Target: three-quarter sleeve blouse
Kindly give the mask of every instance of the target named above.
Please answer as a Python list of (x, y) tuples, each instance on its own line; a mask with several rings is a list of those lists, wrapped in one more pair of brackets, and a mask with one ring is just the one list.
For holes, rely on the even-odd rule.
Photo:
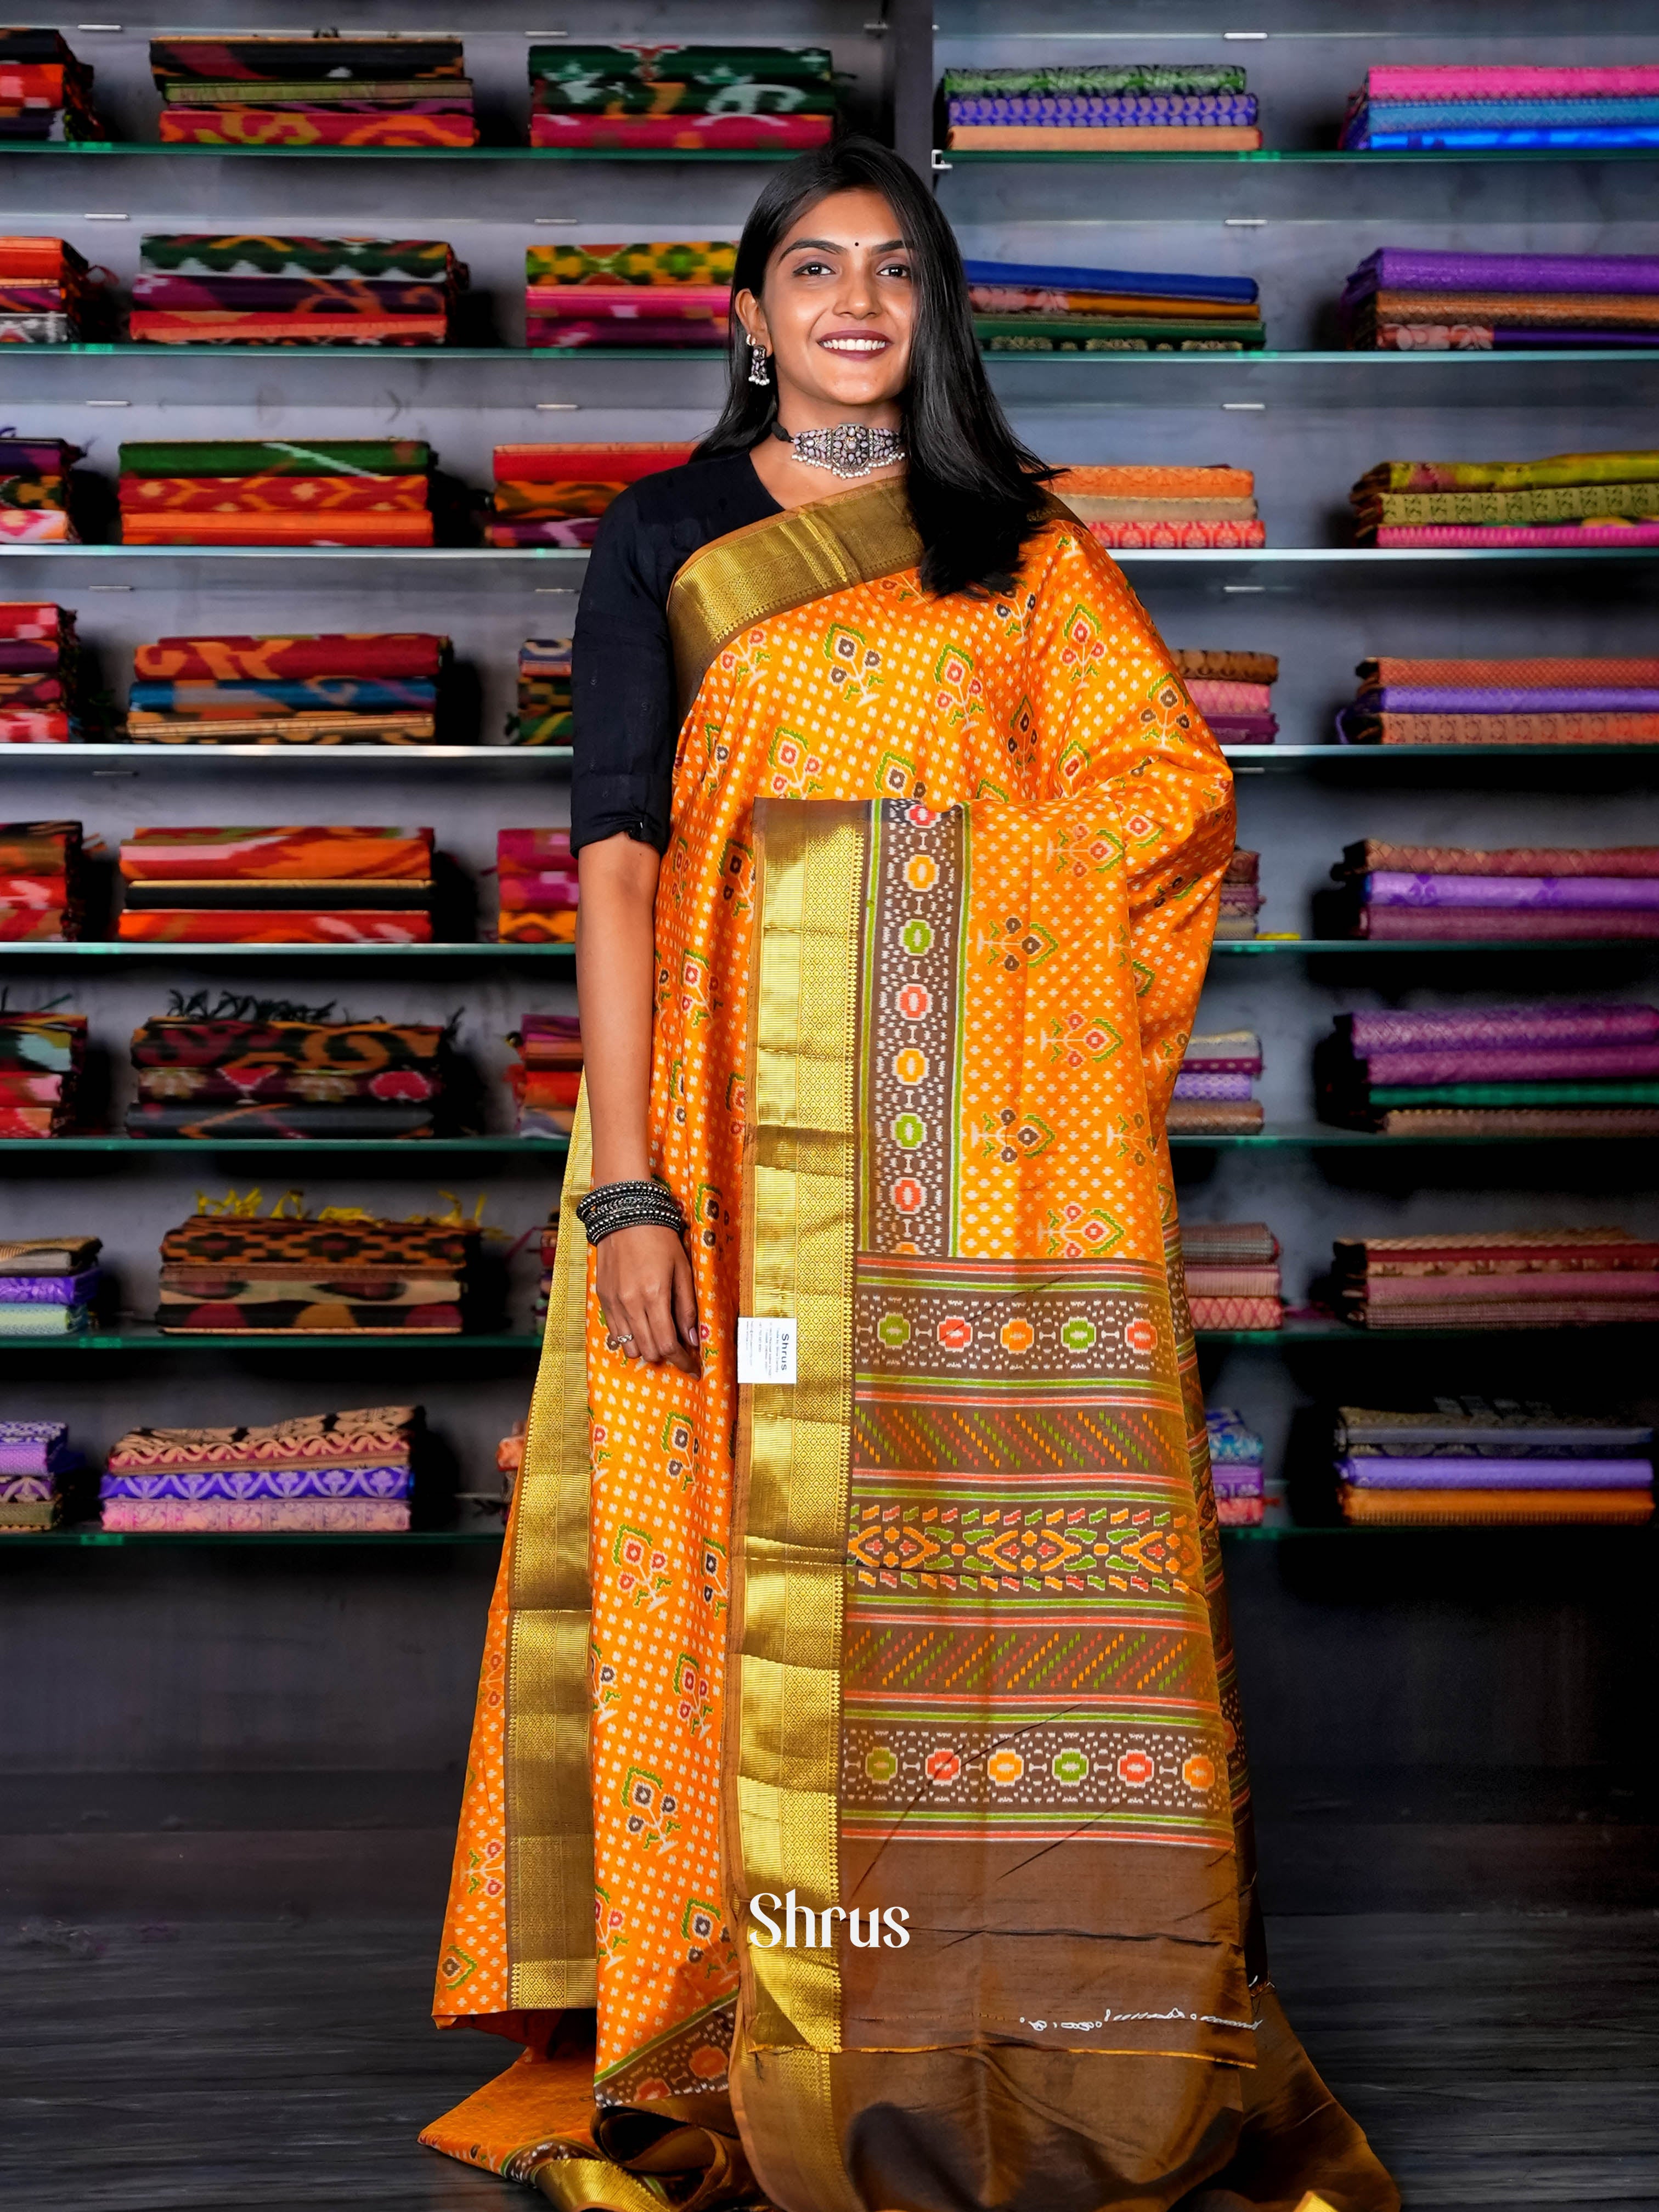
[(680, 720), (666, 605), (672, 579), (689, 556), (706, 543), (780, 512), (744, 453), (699, 462), (647, 477), (622, 493), (605, 514), (592, 550), (574, 628), (572, 667), (574, 735), (571, 811), (571, 849), (622, 834), (664, 851), (668, 842), (672, 779)]

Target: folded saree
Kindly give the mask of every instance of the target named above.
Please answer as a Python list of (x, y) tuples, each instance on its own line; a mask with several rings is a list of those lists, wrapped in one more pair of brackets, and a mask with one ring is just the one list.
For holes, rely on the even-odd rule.
[(1659, 714), (1659, 688), (1577, 686), (1510, 688), (1395, 684), (1365, 684), (1360, 694), (1361, 702), (1381, 711), (1433, 715), (1492, 715), (1601, 713), (1638, 715)]
[(156, 134), (161, 143), (252, 145), (277, 148), (471, 148), (477, 143), (477, 128), (470, 106), (439, 113), (410, 113), (404, 110), (341, 112), (254, 106), (198, 107), (168, 105), (161, 110)]
[(726, 321), (731, 299), (729, 286), (684, 283), (651, 288), (626, 283), (608, 284), (586, 280), (579, 285), (531, 283), (526, 289), (526, 311), (528, 318), (556, 317), (574, 308), (591, 319), (613, 319), (622, 323), (641, 320)]
[(683, 113), (622, 118), (543, 111), (532, 112), (529, 139), (532, 147), (548, 150), (700, 152), (715, 150), (771, 152), (784, 157), (829, 143), (834, 131), (834, 118), (826, 114)]
[(342, 1074), (365, 1079), (411, 1073), (423, 1079), (437, 1062), (447, 1032), (438, 1025), (362, 1021), (213, 1018), (192, 1013), (152, 1017), (134, 1031), (131, 1049), (132, 1062), (140, 1068), (237, 1069), (252, 1078), (263, 1067), (284, 1074)]
[(254, 1499), (134, 1499), (112, 1496), (104, 1502), (101, 1523), (107, 1531), (124, 1533), (236, 1533), (240, 1534), (402, 1532), (410, 1526), (410, 1509), (406, 1502), (376, 1498)]
[(1541, 1081), (1659, 1076), (1659, 1042), (1624, 1044), (1531, 1044), (1507, 1048), (1460, 1047), (1437, 1048), (1369, 1047), (1364, 1055), (1372, 1085), (1437, 1085), (1468, 1082)]
[(1413, 352), (1577, 349), (1589, 350), (1651, 349), (1659, 344), (1659, 331), (1602, 325), (1502, 324), (1377, 322), (1363, 319), (1352, 325), (1348, 343), (1360, 348)]
[(442, 1301), (415, 1306), (386, 1305), (345, 1297), (321, 1297), (280, 1303), (254, 1304), (229, 1300), (164, 1304), (158, 1312), (157, 1325), (164, 1334), (211, 1334), (247, 1332), (262, 1334), (388, 1334), (417, 1335), (461, 1334), (464, 1325), (460, 1306)]
[(1073, 495), (1066, 503), (1079, 521), (1089, 525), (1137, 522), (1144, 524), (1232, 521), (1243, 522), (1258, 519), (1255, 498), (1222, 499), (1175, 499)]
[(1659, 910), (1659, 879), (1650, 876), (1522, 875), (1375, 871), (1364, 879), (1364, 896), (1372, 905), (1511, 908), (1626, 908)]
[[(1367, 838), (1344, 848), (1342, 862), (1331, 871), (1334, 878), (1391, 869), (1435, 874), (1532, 877), (1604, 876), (1647, 879), (1659, 878), (1659, 844), (1590, 848), (1553, 847), (1506, 848), (1475, 848), (1401, 844)], [(1439, 1018), (1411, 1016), (1416, 1021)]]
[(134, 310), (128, 321), (133, 340), (164, 343), (399, 346), (440, 345), (447, 341), (448, 325), (447, 313), (371, 315), (288, 313), (218, 308), (178, 311)]
[(362, 276), (202, 275), (167, 272), (143, 272), (132, 281), (134, 306), (169, 310), (284, 311), (295, 317), (441, 317), (449, 307), (451, 287), (441, 280)]
[(1171, 654), (1176, 670), (1191, 688), (1194, 680), (1245, 683), (1254, 685), (1269, 686), (1278, 680), (1279, 665), (1277, 656), (1260, 653), (1213, 649), (1177, 649)]
[[(290, 513), (203, 514), (127, 513), (122, 518), (122, 542), (128, 544), (275, 545), (289, 544), (425, 547), (436, 542), (431, 513), (337, 513), (310, 514)], [(0, 536), (4, 534), (4, 517), (0, 514)]]
[(1659, 743), (1659, 714), (1434, 714), (1385, 713), (1355, 706), (1340, 710), (1335, 720), (1339, 740), (1346, 744), (1468, 745), (1545, 744), (1649, 744)]
[(164, 91), (173, 82), (262, 82), (313, 77), (323, 80), (411, 78), (439, 81), (465, 76), (464, 47), (459, 38), (354, 33), (345, 37), (330, 34), (257, 33), (214, 37), (166, 36), (150, 40), (148, 60), (154, 80)]
[(163, 1265), (204, 1263), (228, 1266), (278, 1261), (310, 1269), (369, 1268), (464, 1272), (477, 1249), (481, 1233), (474, 1224), (462, 1220), (380, 1219), (350, 1212), (330, 1218), (198, 1212), (164, 1235), (160, 1253)]
[(75, 1274), (9, 1274), (0, 1278), (0, 1312), (16, 1305), (83, 1305), (88, 1303), (99, 1286), (100, 1276), (96, 1267)]
[(58, 710), (33, 710), (0, 707), (0, 744), (69, 743), (76, 734), (70, 715)]
[[(564, 242), (529, 246), (526, 251), (526, 284), (532, 287), (617, 282), (653, 289), (682, 285), (730, 285), (735, 270), (735, 240), (644, 240), (623, 244)], [(649, 446), (614, 447), (617, 452), (649, 451)]]
[(386, 281), (445, 285), (453, 281), (457, 266), (452, 248), (445, 240), (248, 234), (145, 234), (140, 243), (145, 269), (190, 277), (243, 277)]
[(435, 685), (428, 679), (328, 675), (307, 678), (275, 677), (233, 678), (221, 683), (188, 678), (138, 678), (129, 691), (130, 706), (158, 713), (234, 719), (256, 706), (271, 715), (332, 709), (341, 712), (430, 711), (435, 702)]
[(256, 514), (288, 517), (295, 514), (407, 514), (425, 510), (428, 481), (424, 476), (275, 476), (122, 477), (118, 489), (124, 527), (134, 518), (151, 514), (208, 515)]
[[(214, 477), (278, 475), (309, 477), (349, 474), (370, 477), (425, 474), (434, 464), (431, 448), (424, 441), (402, 439), (296, 441), (292, 440), (140, 441), (124, 443), (118, 450), (121, 477)], [(4, 465), (4, 448), (0, 446), (0, 467)]]
[(1625, 908), (1568, 911), (1558, 908), (1504, 910), (1367, 905), (1362, 909), (1358, 933), (1372, 939), (1406, 941), (1514, 941), (1638, 940), (1659, 936), (1659, 913)]
[(1195, 1071), (1184, 1063), (1176, 1079), (1173, 1097), (1179, 1100), (1218, 1101), (1242, 1101), (1250, 1099), (1253, 1077), (1249, 1073)]
[(356, 1103), (312, 1103), (301, 1097), (273, 1102), (217, 1103), (203, 1098), (188, 1104), (146, 1097), (129, 1104), (125, 1117), (125, 1133), (131, 1138), (155, 1137), (197, 1139), (229, 1139), (392, 1141), (422, 1139), (436, 1133), (432, 1106), (378, 1102), (367, 1098)]
[(1628, 484), (1601, 483), (1588, 486), (1565, 486), (1512, 491), (1366, 494), (1354, 502), (1361, 527), (1445, 523), (1519, 523), (1575, 522), (1613, 517), (1647, 518), (1659, 513), (1659, 483), (1648, 481)]
[(1267, 1224), (1260, 1223), (1218, 1223), (1194, 1221), (1182, 1225), (1183, 1249), (1189, 1259), (1199, 1265), (1267, 1264), (1280, 1258), (1280, 1243)]
[(1659, 544), (1659, 522), (1632, 521), (1530, 526), (1380, 526), (1373, 540), (1380, 547), (1427, 549), (1437, 547), (1466, 549), (1485, 546), (1539, 550), (1583, 548), (1626, 549)]
[(441, 1092), (441, 1078), (434, 1067), (406, 1066), (369, 1073), (342, 1068), (262, 1064), (257, 1057), (248, 1056), (209, 1067), (141, 1066), (137, 1073), (140, 1099), (162, 1101), (206, 1100), (263, 1104), (273, 1103), (337, 1106), (375, 1100), (402, 1106), (435, 1099)]
[(193, 1468), (354, 1467), (408, 1458), (411, 1444), (423, 1424), (423, 1409), (412, 1406), (393, 1406), (290, 1418), (274, 1424), (232, 1427), (141, 1427), (127, 1432), (111, 1448), (106, 1465), (112, 1474)]
[(1369, 255), (1348, 278), (1344, 296), (1357, 299), (1385, 289), (1414, 292), (1480, 290), (1504, 293), (1613, 292), (1659, 294), (1659, 256), (1541, 253), (1496, 253), (1387, 247)]
[(1567, 1138), (1631, 1138), (1659, 1136), (1659, 1109), (1552, 1108), (1547, 1109), (1393, 1109), (1377, 1116), (1375, 1125), (1382, 1133), (1391, 1136)]
[(301, 912), (234, 909), (161, 909), (137, 912), (125, 908), (119, 917), (117, 936), (125, 942), (348, 944), (410, 945), (433, 942), (431, 918), (426, 912), (363, 910)]
[(574, 110), (608, 111), (611, 101), (640, 94), (658, 99), (663, 111), (684, 105), (712, 106), (726, 93), (741, 96), (764, 90), (814, 91), (832, 82), (832, 52), (825, 46), (790, 47), (751, 44), (636, 46), (537, 43), (530, 46), (528, 67), (532, 85), (542, 97)]
[[(615, 318), (591, 316), (575, 312), (559, 315), (536, 315), (526, 321), (526, 347), (560, 349), (629, 345), (691, 349), (723, 346), (728, 335), (729, 318), (642, 315), (624, 324)], [(572, 295), (573, 307), (580, 307), (579, 290)]]
[[(582, 2160), (590, 2198), (633, 2203), (627, 2131), (696, 2096), (702, 2159), (741, 2155), (781, 2212), (912, 2202), (911, 2171), (994, 2176), (951, 2188), (962, 2207), (1127, 2198), (1259, 2156), (1287, 2204), (1318, 2179), (1368, 2212), (1394, 2200), (1357, 2136), (1318, 2092), (1268, 1996), (1249, 1996), (1230, 1762), (1231, 1655), (1204, 1586), (1219, 1562), (1200, 1395), (1180, 1287), (1161, 1115), (1205, 969), (1216, 887), (1234, 844), (1227, 771), (1119, 574), (1075, 525), (1050, 517), (1021, 556), (1018, 640), (984, 599), (924, 596), (903, 495), (876, 483), (781, 514), (690, 555), (668, 602), (683, 711), (716, 750), (682, 750), (658, 934), (666, 973), (648, 1115), (650, 1161), (701, 1225), (687, 1242), (708, 1329), (697, 1375), (642, 1367), (605, 1345), (574, 1217), (562, 1218), (544, 1359), (491, 1622), (434, 2008), (444, 2021), (486, 2020), (544, 2051), (552, 2010), (596, 2004), (595, 2032), (526, 2062), (425, 2130), (428, 2144), (497, 2172)], [(748, 1900), (791, 1893), (819, 1917), (924, 1898), (908, 1946), (877, 1949), (845, 1922), (811, 1949), (767, 1945)], [(736, 1316), (797, 1321), (797, 1385), (738, 1382)], [(1174, 1694), (1150, 1709), (1116, 1654), (1166, 1637)], [(831, 641), (852, 623), (885, 680), (849, 691)], [(780, 775), (774, 744), (781, 717), (838, 737)], [(1334, 2130), (1304, 2155), (1267, 2118), (1280, 2096)], [(578, 1109), (562, 1207), (592, 1181), (587, 1114)], [(1075, 876), (1044, 863), (1059, 838), (1099, 844), (1103, 864)], [(1081, 1008), (1077, 1067), (1024, 1041), (1066, 1034)], [(1013, 921), (1028, 954), (964, 958)], [(982, 2095), (988, 2034), (1009, 2106)], [(762, 650), (779, 682), (759, 689), (737, 663)], [(1055, 648), (1087, 639), (1076, 681)], [(1005, 732), (1028, 713), (1030, 739), (1011, 757)], [(942, 711), (973, 682), (981, 712)], [(1109, 1167), (1119, 1115), (1137, 1133)]]
[(1341, 143), (1346, 149), (1381, 150), (1526, 151), (1649, 148), (1659, 145), (1659, 125), (1532, 126), (1501, 126), (1486, 129), (1452, 127), (1407, 131), (1373, 126), (1363, 118), (1352, 131), (1345, 129)]
[(1659, 64), (1607, 64), (1593, 65), (1480, 64), (1372, 64), (1366, 79), (1371, 98), (1388, 100), (1492, 100), (1521, 98), (1659, 95)]
[(1281, 1272), (1276, 1265), (1253, 1267), (1217, 1267), (1188, 1261), (1185, 1273), (1189, 1297), (1279, 1297), (1282, 1289)]
[(1624, 1046), (1648, 1048), (1659, 1043), (1659, 1008), (1641, 1005), (1543, 1003), (1496, 1008), (1373, 1012), (1340, 1017), (1340, 1024), (1350, 1030), (1355, 1051), (1463, 1048), (1484, 1050), (1599, 1048)]
[(1001, 125), (1026, 125), (1053, 128), (1166, 125), (1190, 127), (1196, 125), (1255, 125), (1258, 121), (1256, 99), (1247, 94), (1054, 94), (956, 95), (947, 99), (948, 122), (951, 127)]
[(1195, 1331), (1208, 1333), (1276, 1330), (1283, 1327), (1284, 1315), (1283, 1304), (1277, 1297), (1192, 1297), (1189, 1300), (1192, 1321)]
[(1250, 1135), (1260, 1133), (1264, 1125), (1264, 1109), (1259, 1101), (1231, 1102), (1176, 1097), (1168, 1109), (1167, 1126), (1170, 1136)]
[(1493, 1492), (1480, 1489), (1392, 1491), (1343, 1484), (1339, 1486), (1339, 1504), (1346, 1520), (1358, 1525), (1557, 1525), (1576, 1522), (1639, 1526), (1653, 1517), (1651, 1491), (1565, 1489), (1556, 1491)]
[[(0, 1303), (0, 1337), (52, 1339), (87, 1333), (92, 1318), (86, 1307), (76, 1305), (15, 1304)], [(3, 1294), (3, 1285), (0, 1285), (0, 1295)]]
[(1370, 1099), (1377, 1109), (1426, 1106), (1455, 1108), (1573, 1108), (1659, 1107), (1659, 1081), (1576, 1081), (1551, 1078), (1544, 1080), (1502, 1082), (1484, 1079), (1425, 1085), (1386, 1081), (1372, 1077)]
[(1394, 461), (1376, 465), (1357, 482), (1351, 497), (1364, 492), (1425, 493), (1529, 489), (1553, 487), (1659, 481), (1659, 450), (1634, 449), (1559, 455), (1534, 461), (1496, 463)]
[(1659, 658), (1519, 658), (1512, 659), (1465, 659), (1375, 656), (1358, 663), (1355, 672), (1364, 684), (1468, 687), (1503, 687), (1528, 690), (1581, 686), (1617, 690), (1659, 689)]
[(436, 742), (436, 726), (432, 715), (302, 714), (214, 720), (136, 713), (129, 715), (125, 733), (131, 743), (210, 745), (252, 744), (269, 746), (301, 744), (337, 746), (370, 744), (425, 744)]
[[(301, 827), (169, 827), (141, 824), (120, 848), (121, 872), (129, 881), (219, 880), (232, 877), (313, 881), (330, 878), (429, 879), (432, 871), (433, 831), (384, 826), (313, 825)], [(0, 830), (0, 856), (4, 851), (4, 832)]]
[(1153, 64), (966, 69), (946, 69), (941, 87), (946, 98), (1053, 94), (1119, 95), (1147, 93), (1206, 94), (1243, 93), (1247, 81), (1243, 67), (1230, 64), (1159, 63)]
[(1024, 125), (953, 125), (947, 132), (947, 146), (957, 150), (1046, 151), (1230, 153), (1261, 150), (1262, 133), (1255, 126), (1162, 123), (1157, 125), (1109, 126), (1072, 125), (1059, 127)]
[(1266, 546), (1265, 526), (1259, 520), (1091, 522), (1088, 531), (1102, 545), (1119, 550), (1181, 549), (1185, 550), (1247, 550)]
[(413, 1477), (406, 1462), (377, 1467), (337, 1468), (325, 1465), (295, 1470), (241, 1468), (124, 1474), (106, 1474), (100, 1481), (100, 1494), (104, 1499), (156, 1500), (360, 1498), (406, 1499), (411, 1493)]
[(373, 680), (435, 680), (448, 663), (450, 640), (430, 633), (334, 635), (331, 635), (167, 637), (135, 647), (134, 671), (138, 679), (222, 684), (239, 683), (308, 682), (319, 678)]
[(0, 539), (17, 543), (64, 543), (79, 542), (67, 513), (60, 509), (20, 510), (0, 507)]

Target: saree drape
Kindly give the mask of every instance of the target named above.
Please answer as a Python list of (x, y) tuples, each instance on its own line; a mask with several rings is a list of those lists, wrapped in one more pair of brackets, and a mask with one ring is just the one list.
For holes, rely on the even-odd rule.
[[(787, 2212), (945, 2212), (945, 2207), (1284, 2209), (1317, 2188), (1340, 2212), (1392, 2212), (1394, 2191), (1290, 2035), (1260, 1972), (1243, 1758), (1206, 1445), (1163, 1123), (1204, 973), (1234, 826), (1229, 772), (1142, 610), (1108, 556), (1057, 507), (1004, 596), (928, 598), (902, 491), (878, 485), (791, 511), (705, 546), (679, 572), (668, 605), (684, 714), (657, 908), (653, 1163), (686, 1206), (703, 1342), (701, 1376), (645, 1369), (608, 1346), (574, 1204), (592, 1175), (586, 1103), (573, 1136), (545, 1348), (488, 1638), (435, 2002), (441, 2022), (470, 2020), (526, 2044), (521, 2061), (422, 2138), (574, 2208), (731, 2201), (748, 2188)], [(738, 1316), (794, 1322), (794, 1380), (737, 1385)]]

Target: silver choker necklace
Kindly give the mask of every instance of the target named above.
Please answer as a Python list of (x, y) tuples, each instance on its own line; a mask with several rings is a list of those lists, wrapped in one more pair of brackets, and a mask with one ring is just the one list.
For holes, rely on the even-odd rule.
[(773, 436), (791, 447), (794, 459), (805, 465), (824, 469), (842, 480), (863, 477), (908, 459), (902, 432), (849, 420), (828, 428), (812, 428), (793, 435), (780, 425), (774, 426)]

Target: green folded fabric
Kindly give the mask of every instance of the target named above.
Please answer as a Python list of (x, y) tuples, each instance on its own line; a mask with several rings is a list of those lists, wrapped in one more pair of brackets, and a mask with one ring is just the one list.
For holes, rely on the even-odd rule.
[(141, 266), (158, 273), (191, 275), (234, 274), (349, 276), (442, 282), (452, 269), (452, 248), (441, 240), (345, 239), (266, 234), (148, 234), (141, 240)]
[(1393, 526), (1458, 524), (1530, 524), (1576, 521), (1601, 517), (1638, 519), (1659, 515), (1659, 481), (1501, 490), (1364, 494), (1354, 501), (1365, 520)]
[(832, 82), (832, 60), (829, 49), (754, 46), (690, 46), (642, 51), (628, 46), (557, 45), (532, 46), (528, 59), (530, 78), (567, 87), (568, 105), (578, 88), (591, 88), (594, 97), (581, 105), (603, 105), (603, 94), (643, 84), (696, 85), (708, 88), (773, 83), (827, 84)]
[(1246, 70), (1237, 65), (1167, 64), (1161, 64), (1018, 69), (947, 70), (944, 74), (945, 97), (1012, 96), (1058, 94), (1116, 95), (1160, 93), (1188, 94), (1243, 93), (1246, 88)]
[(1180, 321), (1166, 319), (1139, 320), (1115, 317), (1015, 315), (975, 317), (975, 330), (982, 341), (1031, 338), (1068, 341), (1079, 345), (1091, 339), (1224, 340), (1243, 348), (1265, 344), (1265, 325), (1232, 321)]
[(1555, 1107), (1659, 1105), (1659, 1081), (1552, 1081), (1456, 1085), (1449, 1086), (1371, 1085), (1368, 1096), (1374, 1108), (1418, 1106), (1475, 1107)]
[(431, 449), (425, 441), (377, 440), (310, 441), (138, 441), (119, 447), (119, 470), (124, 476), (209, 477), (268, 474), (303, 476), (341, 474), (404, 475), (423, 472), (432, 465)]

